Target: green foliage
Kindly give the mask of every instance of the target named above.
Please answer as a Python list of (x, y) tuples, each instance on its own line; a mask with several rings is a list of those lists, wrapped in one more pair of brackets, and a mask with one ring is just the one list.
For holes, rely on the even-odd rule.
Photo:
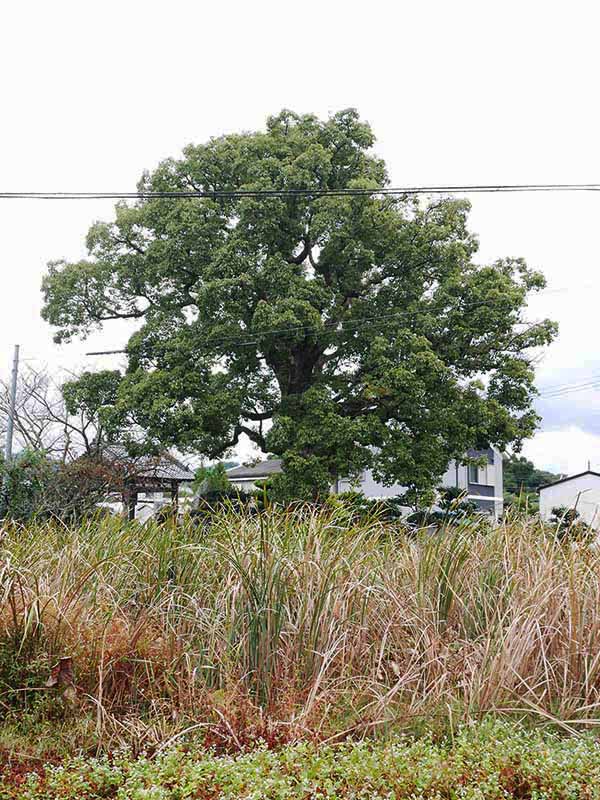
[(120, 419), (115, 414), (114, 409), (122, 376), (118, 370), (105, 370), (97, 372), (84, 372), (76, 379), (66, 382), (60, 387), (68, 414), (77, 416), (81, 421), (79, 429), (86, 445), (86, 452), (90, 455), (99, 455), (106, 438), (114, 438), (121, 434)]
[(552, 515), (549, 521), (552, 527), (551, 531), (552, 535), (562, 541), (592, 541), (595, 537), (595, 531), (586, 523), (580, 519), (580, 513), (574, 508), (570, 508), (566, 506), (552, 507)]
[(6, 517), (13, 520), (24, 521), (34, 516), (40, 507), (40, 499), (52, 479), (54, 466), (44, 453), (36, 451), (24, 450), (16, 456), (8, 466), (3, 461), (1, 465), (2, 480), (7, 475), (6, 510)]
[(539, 513), (539, 495), (537, 493), (531, 493), (523, 491), (516, 495), (506, 491), (504, 494), (504, 510), (513, 514), (522, 515), (526, 517)]
[(225, 465), (221, 462), (207, 467), (202, 466), (196, 470), (194, 482), (192, 484), (194, 491), (201, 494), (207, 494), (217, 492), (227, 492), (232, 488), (228, 478)]
[(458, 487), (451, 486), (449, 487), (440, 487), (438, 490), (437, 505), (445, 512), (451, 512), (467, 514), (472, 514), (477, 512), (477, 506), (475, 502), (467, 499), (465, 490)]
[(61, 388), (67, 409), (70, 414), (76, 414), (82, 411), (89, 417), (96, 415), (105, 407), (111, 407), (116, 402), (118, 388), (121, 378), (120, 372), (116, 370), (105, 370), (97, 372), (84, 372), (75, 380), (65, 382)]
[[(111, 319), (138, 319), (142, 326), (128, 341), (128, 369), (119, 386), (112, 422), (140, 425), (152, 439), (217, 459), (245, 435), (260, 448), (283, 458), (284, 472), (271, 480), (276, 496), (310, 498), (326, 494), (336, 475), (353, 476), (369, 466), (378, 479), (424, 490), (434, 487), (451, 459), (474, 447), (519, 443), (533, 432), (539, 419), (531, 407), (534, 390), (529, 350), (550, 343), (556, 326), (547, 320), (522, 327), (528, 294), (545, 286), (543, 276), (518, 259), (504, 259), (482, 266), (474, 262), (478, 242), (467, 226), (468, 202), (441, 198), (427, 205), (407, 197), (340, 196), (149, 199), (117, 206), (114, 222), (94, 224), (87, 237), (88, 260), (52, 263), (43, 283), (45, 319), (57, 328), (57, 342), (88, 333)], [(268, 119), (266, 132), (227, 135), (185, 148), (183, 158), (166, 160), (139, 182), (142, 191), (300, 189), (316, 190), (371, 189), (388, 183), (385, 165), (373, 152), (374, 134), (354, 109), (334, 113), (327, 121), (286, 111)]]
[(413, 509), (406, 517), (406, 522), (418, 526), (437, 525), (441, 523), (459, 523), (476, 514), (478, 510), (475, 503), (466, 499), (465, 490), (457, 487), (442, 487), (432, 490), (420, 490), (412, 488), (397, 498), (398, 505)]
[(265, 489), (257, 489), (253, 491), (242, 491), (230, 485), (228, 488), (205, 491), (199, 496), (196, 509), (191, 512), (191, 518), (210, 528), (213, 522), (215, 514), (219, 514), (225, 511), (234, 512), (245, 512), (251, 514), (257, 513), (271, 506), (272, 504)]
[(82, 756), (42, 770), (38, 766), (26, 780), (11, 780), (10, 769), (0, 792), (1, 800), (16, 798), (82, 800), (103, 797), (127, 799), (196, 797), (232, 800), (248, 797), (276, 800), (305, 800), (309, 798), (361, 798), (365, 800), (461, 798), (468, 800), (507, 798), (534, 798), (556, 800), (595, 797), (600, 777), (598, 746), (591, 736), (564, 738), (545, 732), (531, 731), (520, 725), (487, 720), (479, 724), (461, 726), (451, 737), (437, 740), (430, 735), (416, 739), (393, 737), (386, 741), (367, 741), (325, 745), (301, 744), (272, 751), (263, 746), (238, 755), (220, 755), (194, 747), (171, 748), (154, 756), (144, 755), (136, 759), (126, 752), (116, 753), (111, 759)]
[(536, 492), (540, 486), (554, 481), (562, 476), (550, 472), (538, 469), (531, 461), (522, 456), (513, 455), (504, 458), (503, 465), (503, 478), (505, 490), (511, 494), (518, 495), (523, 492), (528, 493)]
[(415, 512), (424, 511), (430, 508), (435, 502), (437, 495), (433, 488), (422, 489), (414, 487), (410, 487), (404, 494), (399, 497), (401, 504), (411, 509)]
[[(402, 522), (406, 514), (406, 508), (401, 497), (377, 498), (367, 498), (361, 491), (348, 491), (336, 494), (330, 494), (325, 501), (325, 506), (342, 510), (348, 513), (350, 519), (366, 522), (376, 519), (382, 522)], [(401, 526), (406, 533), (406, 526)]]
[(5, 517), (14, 521), (25, 522), (34, 518), (41, 519), (53, 517), (71, 523), (76, 522), (93, 513), (98, 513), (97, 504), (116, 488), (119, 480), (118, 470), (105, 465), (93, 458), (86, 457), (64, 464), (48, 458), (44, 452), (24, 450), (14, 458), (7, 470), (4, 464), (0, 464), (0, 481), (6, 471), (8, 475)]
[(552, 482), (562, 476), (536, 468), (532, 462), (524, 457), (513, 455), (504, 458), (503, 464), (504, 476), (504, 504), (506, 509), (511, 509), (512, 513), (528, 515), (538, 513), (539, 509), (539, 497), (538, 490), (540, 486)]

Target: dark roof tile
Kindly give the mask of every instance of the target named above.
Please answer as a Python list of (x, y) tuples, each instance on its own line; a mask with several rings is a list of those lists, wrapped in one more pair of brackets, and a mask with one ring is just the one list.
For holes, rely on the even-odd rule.
[(147, 455), (136, 457), (130, 457), (122, 444), (104, 445), (102, 453), (103, 458), (108, 461), (122, 462), (132, 466), (132, 468), (139, 477), (190, 482), (194, 480), (195, 474), (169, 453), (165, 452), (157, 456)]
[(258, 463), (252, 466), (240, 466), (227, 470), (227, 475), (230, 480), (252, 478), (258, 479), (282, 472), (282, 459), (270, 459)]

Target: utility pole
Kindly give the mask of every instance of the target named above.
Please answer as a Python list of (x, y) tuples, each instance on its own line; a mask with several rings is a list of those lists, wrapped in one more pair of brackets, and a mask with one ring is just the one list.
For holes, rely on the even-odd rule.
[(0, 518), (4, 517), (8, 504), (8, 491), (9, 475), (8, 471), (12, 457), (12, 450), (14, 427), (16, 405), (19, 359), (19, 353), (20, 347), (17, 343), (14, 348), (14, 352), (9, 397), (9, 403), (4, 456), (4, 461), (5, 469), (2, 484), (0, 503)]

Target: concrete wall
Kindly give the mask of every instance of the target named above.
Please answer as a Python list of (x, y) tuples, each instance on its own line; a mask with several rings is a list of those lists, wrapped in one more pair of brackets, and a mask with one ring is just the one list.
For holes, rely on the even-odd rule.
[(564, 506), (571, 508), (576, 508), (580, 515), (582, 520), (600, 530), (600, 477), (592, 474), (584, 474), (540, 490), (540, 514), (543, 520), (549, 520), (552, 514), (552, 508)]

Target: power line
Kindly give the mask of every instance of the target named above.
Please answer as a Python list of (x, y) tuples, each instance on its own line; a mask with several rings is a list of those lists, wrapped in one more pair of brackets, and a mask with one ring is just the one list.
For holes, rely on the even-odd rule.
[(584, 391), (587, 391), (600, 388), (600, 379), (597, 379), (584, 384), (576, 385), (571, 387), (567, 386), (561, 391), (546, 394), (541, 392), (540, 396), (543, 399), (558, 399), (565, 396)]
[[(258, 344), (259, 337), (267, 335), (277, 335), (315, 330), (321, 331), (324, 329), (340, 327), (354, 329), (371, 322), (396, 318), (414, 319), (428, 312), (426, 308), (424, 311), (415, 313), (400, 312), (364, 317), (356, 320), (338, 321), (325, 321), (320, 325), (302, 325), (277, 329), (266, 329), (254, 331), (248, 331), (246, 336), (233, 335), (214, 338), (207, 342), (207, 346), (216, 346), (222, 344), (241, 346)], [(126, 348), (118, 349), (87, 352), (85, 356), (92, 356), (125, 354), (129, 352)], [(459, 308), (451, 308), (450, 311), (468, 309), (488, 306), (490, 301), (485, 300), (462, 304)], [(567, 292), (577, 287), (560, 287), (541, 290), (538, 294)], [(437, 309), (428, 309), (435, 312)]]
[[(369, 323), (393, 319), (415, 319), (427, 313), (428, 309), (417, 313), (397, 312), (363, 317), (353, 320), (326, 320), (320, 325), (304, 325), (275, 329), (265, 329), (254, 331), (248, 331), (246, 336), (234, 335), (211, 338), (206, 342), (207, 347), (220, 345), (241, 346), (253, 346), (258, 344), (261, 336), (281, 335), (289, 333), (330, 330), (345, 329), (355, 330)], [(450, 308), (451, 311), (489, 306), (490, 300), (463, 304), (458, 308)], [(86, 356), (125, 354), (130, 351), (126, 349), (86, 352)], [(433, 308), (429, 311), (439, 313), (439, 311)], [(528, 324), (524, 322), (518, 324)]]
[(542, 394), (549, 395), (561, 392), (564, 390), (569, 389), (577, 388), (581, 386), (585, 387), (591, 382), (600, 381), (600, 373), (595, 373), (577, 381), (570, 381), (550, 386), (542, 387), (541, 390)]
[(545, 397), (558, 396), (566, 393), (570, 393), (575, 390), (582, 390), (590, 388), (595, 388), (600, 382), (600, 373), (592, 373), (586, 377), (573, 381), (569, 381), (544, 387), (541, 388), (540, 396)]
[(0, 191), (0, 199), (12, 200), (21, 199), (52, 200), (80, 200), (127, 199), (134, 200), (167, 199), (193, 199), (206, 198), (210, 199), (281, 198), (306, 197), (311, 198), (353, 196), (412, 196), (424, 194), (481, 193), (548, 192), (600, 192), (600, 183), (557, 183), (555, 184), (495, 184), (453, 185), (359, 188), (324, 189), (316, 188), (228, 189), (212, 189), (160, 191), (142, 190), (133, 192), (113, 191), (108, 192), (48, 191)]

